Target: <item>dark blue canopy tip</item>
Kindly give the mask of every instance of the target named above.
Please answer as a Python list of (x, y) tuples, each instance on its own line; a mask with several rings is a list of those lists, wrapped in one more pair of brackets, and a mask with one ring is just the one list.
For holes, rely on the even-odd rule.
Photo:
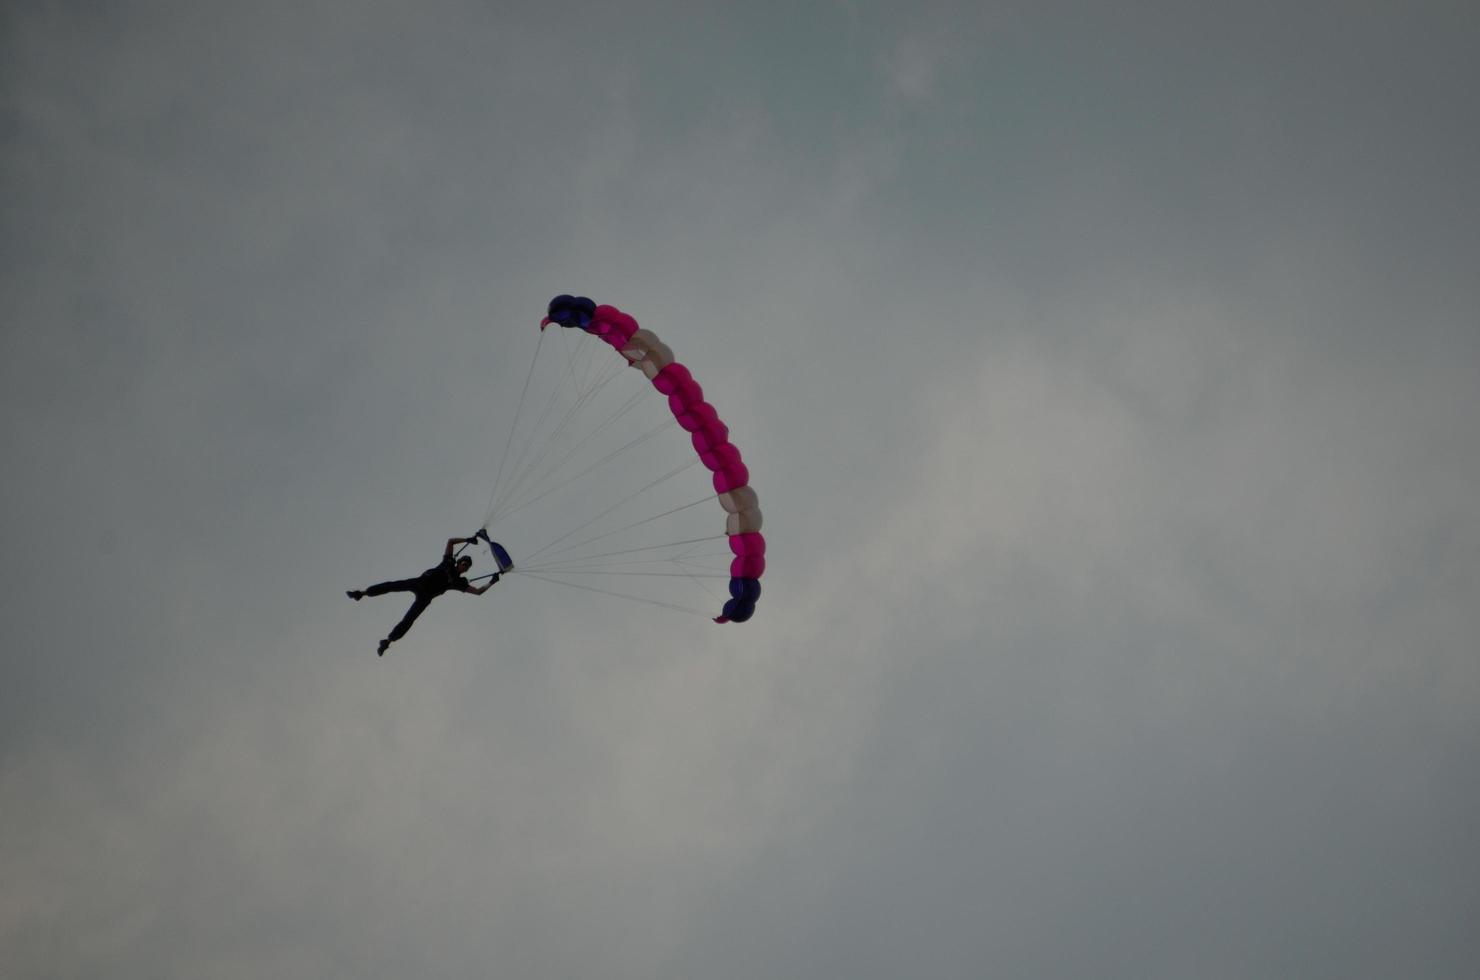
[(759, 598), (761, 594), (761, 587), (758, 579), (751, 578), (731, 577), (729, 589), (731, 595), (734, 599), (748, 602), (754, 604)]
[(745, 622), (753, 616), (755, 609), (755, 603), (743, 599), (733, 598), (726, 602), (723, 608), (722, 615), (732, 622), (741, 623)]
[(596, 307), (593, 301), (586, 297), (562, 294), (553, 298), (547, 306), (547, 315), (549, 320), (564, 327), (576, 327), (585, 328), (592, 320)]

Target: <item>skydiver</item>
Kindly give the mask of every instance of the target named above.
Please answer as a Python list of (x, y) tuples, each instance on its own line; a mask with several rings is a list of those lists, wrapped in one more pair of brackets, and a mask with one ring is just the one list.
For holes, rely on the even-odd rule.
[(500, 580), (500, 574), (495, 572), (484, 586), (472, 586), (464, 576), (473, 563), (470, 556), (461, 556), (454, 559), (454, 545), (477, 543), (475, 538), (448, 538), (442, 561), (416, 578), (383, 582), (362, 590), (350, 590), (345, 594), (357, 601), (366, 596), (376, 596), (394, 592), (412, 592), (416, 597), (404, 617), (379, 644), (377, 654), (383, 656), (390, 644), (402, 638), (434, 598), (452, 589), (480, 596)]

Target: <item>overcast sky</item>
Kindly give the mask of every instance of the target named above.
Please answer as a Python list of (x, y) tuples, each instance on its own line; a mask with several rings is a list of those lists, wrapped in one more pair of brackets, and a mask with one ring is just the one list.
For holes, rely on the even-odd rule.
[[(535, 2), (11, 3), (0, 17), (0, 625), (0, 973), (9, 978), (880, 978), (1473, 978), (1480, 958), (1480, 286), (1480, 18), (1470, 3)], [(752, 622), (730, 627), (514, 576), (482, 598), (444, 597), (383, 661), (373, 648), (403, 609), (399, 597), (350, 603), (343, 590), (418, 572), (480, 521), (547, 299), (567, 291), (623, 307), (673, 345), (728, 421), (761, 497), (770, 545), (764, 597)]]

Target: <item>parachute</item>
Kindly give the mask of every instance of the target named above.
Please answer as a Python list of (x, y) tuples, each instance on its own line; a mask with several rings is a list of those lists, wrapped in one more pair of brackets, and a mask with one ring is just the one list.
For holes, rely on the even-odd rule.
[[(489, 536), (486, 527), (479, 529), (474, 539), (481, 539), (486, 543), (498, 567), (500, 573), (511, 571), (514, 567), (513, 561), (504, 546), (500, 543), (492, 540)], [(462, 549), (458, 549), (460, 554)]]
[[(659, 474), (634, 493), (602, 508), (603, 512), (530, 556), (537, 560), (520, 559), (520, 571), (558, 581), (572, 573), (616, 574), (610, 556), (650, 552), (645, 568), (661, 565), (666, 571), (626, 571), (630, 574), (690, 579), (697, 583), (706, 576), (692, 550), (698, 542), (725, 538), (728, 551), (728, 594), (713, 622), (742, 623), (753, 617), (760, 596), (766, 549), (760, 508), (748, 469), (725, 424), (688, 367), (678, 361), (670, 347), (625, 312), (580, 296), (564, 294), (552, 298), (540, 326), (542, 345), (549, 325), (581, 332), (610, 346), (621, 358), (611, 363), (636, 368), (666, 402), (665, 421), (611, 451), (595, 450), (598, 458), (588, 465), (566, 462), (594, 442), (597, 446), (643, 396), (640, 390), (613, 408), (594, 407), (614, 376), (568, 352), (567, 362), (556, 369), (573, 393), (564, 404), (535, 391), (534, 401), (545, 400), (546, 436), (530, 438), (516, 453), (513, 448), (514, 435), (530, 393), (533, 363), (512, 424), (481, 537), (489, 543), (501, 571), (515, 567), (507, 551), (487, 538), (487, 526), (619, 457), (626, 449), (655, 439), (677, 422), (691, 448), (687, 462)], [(717, 519), (711, 535), (588, 555), (581, 566), (538, 560), (540, 554), (559, 553), (558, 543), (635, 497), (670, 479), (695, 461), (708, 471), (711, 491), (703, 498), (587, 539), (583, 544), (642, 527), (709, 500), (718, 503), (725, 516), (721, 535)], [(583, 414), (596, 417), (585, 437), (572, 436), (573, 420)], [(572, 446), (561, 453), (553, 447), (563, 436)], [(543, 478), (550, 489), (529, 489)], [(506, 467), (518, 473), (503, 484)]]
[[(505, 548), (497, 542), (488, 541), (490, 550), (494, 556), (501, 573), (513, 570), (513, 562)], [(484, 534), (486, 538), (486, 532)]]

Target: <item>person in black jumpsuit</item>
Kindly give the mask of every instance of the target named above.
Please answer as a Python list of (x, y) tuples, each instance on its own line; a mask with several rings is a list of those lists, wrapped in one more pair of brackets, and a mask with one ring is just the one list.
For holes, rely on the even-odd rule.
[(411, 592), (416, 597), (404, 617), (378, 645), (378, 655), (383, 656), (390, 644), (402, 638), (433, 599), (449, 591), (460, 591), (475, 595), (481, 595), (500, 579), (499, 573), (494, 573), (487, 584), (480, 587), (472, 586), (464, 576), (473, 563), (469, 556), (453, 557), (454, 545), (475, 543), (475, 538), (451, 538), (447, 542), (442, 561), (416, 578), (383, 582), (362, 590), (351, 590), (346, 594), (357, 601), (366, 596), (376, 596), (394, 592)]

